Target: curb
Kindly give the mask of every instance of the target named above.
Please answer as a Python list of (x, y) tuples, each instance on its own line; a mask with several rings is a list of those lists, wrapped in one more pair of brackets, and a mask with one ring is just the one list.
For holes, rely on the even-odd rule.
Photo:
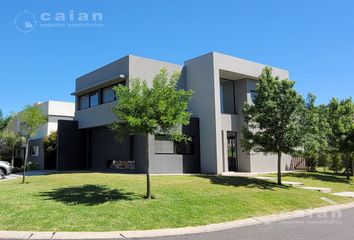
[(348, 203), (328, 206), (310, 209), (298, 210), (290, 212), (274, 214), (266, 216), (257, 217), (253, 217), (241, 220), (206, 225), (193, 227), (173, 228), (149, 230), (125, 231), (103, 232), (44, 232), (22, 231), (0, 231), (0, 239), (76, 239), (104, 239), (141, 238), (171, 236), (193, 234), (212, 232), (219, 231), (248, 226), (263, 224), (268, 224), (274, 222), (309, 216), (322, 213), (341, 210), (350, 208), (354, 208), (354, 202), (350, 202)]

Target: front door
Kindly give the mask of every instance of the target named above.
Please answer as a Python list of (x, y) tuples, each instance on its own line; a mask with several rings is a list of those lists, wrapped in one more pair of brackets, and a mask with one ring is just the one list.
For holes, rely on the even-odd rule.
[(227, 145), (228, 163), (228, 170), (231, 171), (237, 171), (238, 169), (237, 164), (238, 166), (237, 159), (237, 146), (236, 142), (237, 140), (236, 136), (236, 132), (232, 132), (228, 131), (227, 134)]

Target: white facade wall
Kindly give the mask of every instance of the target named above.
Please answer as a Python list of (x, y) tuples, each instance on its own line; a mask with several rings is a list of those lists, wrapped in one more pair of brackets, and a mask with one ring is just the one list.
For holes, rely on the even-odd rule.
[(70, 102), (50, 101), (46, 101), (48, 102), (41, 103), (37, 105), (43, 112), (43, 113), (48, 119), (47, 123), (46, 123), (39, 127), (39, 128), (36, 134), (31, 138), (34, 139), (39, 139), (43, 138), (53, 132), (57, 131), (58, 121), (60, 119), (71, 120), (74, 118), (75, 110), (75, 104)]

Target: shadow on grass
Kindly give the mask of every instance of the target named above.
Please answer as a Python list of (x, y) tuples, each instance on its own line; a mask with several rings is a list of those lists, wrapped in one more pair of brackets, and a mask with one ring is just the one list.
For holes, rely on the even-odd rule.
[(141, 199), (141, 196), (136, 194), (115, 189), (110, 189), (102, 185), (85, 185), (81, 186), (78, 186), (62, 188), (55, 189), (49, 192), (43, 192), (39, 195), (46, 200), (52, 200), (63, 203), (69, 205), (85, 205), (90, 206), (102, 204), (106, 202), (119, 201), (128, 201), (132, 200)]
[(204, 178), (209, 179), (212, 184), (217, 184), (221, 185), (238, 187), (255, 188), (266, 190), (270, 190), (274, 191), (277, 188), (286, 189), (290, 189), (291, 187), (283, 185), (278, 185), (275, 183), (270, 181), (259, 179), (243, 177), (231, 176), (225, 176), (205, 175), (197, 175), (200, 177)]
[(287, 173), (283, 174), (283, 177), (295, 177), (307, 179), (318, 180), (328, 182), (346, 183), (350, 183), (349, 182), (344, 176), (342, 176), (332, 173), (328, 173), (302, 172), (298, 172), (294, 173)]

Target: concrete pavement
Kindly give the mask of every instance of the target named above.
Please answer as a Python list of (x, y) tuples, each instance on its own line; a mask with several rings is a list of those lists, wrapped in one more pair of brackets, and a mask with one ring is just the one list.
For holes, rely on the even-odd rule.
[[(26, 177), (33, 176), (45, 175), (57, 172), (56, 170), (33, 170), (31, 171), (26, 171)], [(22, 178), (22, 172), (17, 172), (19, 173), (13, 173), (7, 176), (6, 177), (5, 179), (1, 179), (0, 182), (1, 184), (1, 182), (15, 179)]]

